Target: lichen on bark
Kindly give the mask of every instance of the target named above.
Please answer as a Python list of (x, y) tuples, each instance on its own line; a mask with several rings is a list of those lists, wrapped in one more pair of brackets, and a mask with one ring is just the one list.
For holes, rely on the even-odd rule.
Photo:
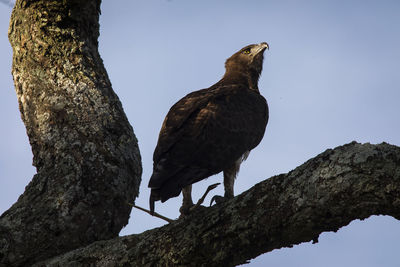
[(138, 195), (141, 173), (141, 160), (136, 137), (124, 113), (121, 103), (112, 88), (98, 51), (98, 46), (100, 1), (47, 1), (17, 0), (10, 20), (9, 37), (13, 50), (13, 63), (12, 72), (22, 119), (26, 127), (33, 154), (33, 165), (37, 168), (37, 172), (23, 194), (13, 206), (0, 217), (0, 263), (10, 265), (29, 264), (92, 242), (117, 236), (121, 228), (127, 224), (131, 208), (127, 203), (133, 201)]

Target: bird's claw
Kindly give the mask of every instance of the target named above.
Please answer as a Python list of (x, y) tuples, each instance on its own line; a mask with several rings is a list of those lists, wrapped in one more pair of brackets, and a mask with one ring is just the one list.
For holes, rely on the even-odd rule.
[(224, 197), (219, 195), (216, 195), (212, 197), (210, 202), (210, 206), (212, 206), (213, 202), (215, 201), (216, 204), (218, 204), (226, 201), (228, 199)]
[(180, 217), (186, 216), (187, 215), (194, 210), (199, 208), (204, 201), (206, 197), (209, 192), (217, 187), (220, 183), (216, 183), (209, 186), (208, 187), (206, 191), (203, 195), (194, 206), (192, 202), (190, 205), (182, 205), (179, 211), (180, 211), (181, 214)]
[(191, 208), (193, 209), (199, 206), (204, 202), (205, 198), (209, 192), (217, 187), (220, 183), (216, 183), (214, 184), (213, 184), (209, 186), (208, 187), (206, 191), (203, 195), (198, 201), (194, 207)]

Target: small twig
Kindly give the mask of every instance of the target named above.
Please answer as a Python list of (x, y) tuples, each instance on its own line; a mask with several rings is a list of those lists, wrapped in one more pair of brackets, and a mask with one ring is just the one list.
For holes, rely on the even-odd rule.
[(170, 223), (174, 221), (174, 220), (168, 218), (156, 212), (155, 211), (153, 215), (149, 210), (148, 210), (139, 206), (136, 205), (128, 202), (128, 206), (129, 205), (145, 212), (153, 216), (157, 217), (166, 221)]
[(217, 187), (220, 183), (217, 183), (213, 184), (209, 186), (208, 187), (206, 191), (203, 195), (194, 206), (191, 207), (190, 210), (191, 211), (195, 209), (203, 203), (206, 197), (209, 192)]

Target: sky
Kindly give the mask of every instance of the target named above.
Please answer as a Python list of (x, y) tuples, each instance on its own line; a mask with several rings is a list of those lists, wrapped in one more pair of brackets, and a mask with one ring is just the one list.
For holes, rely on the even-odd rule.
[[(152, 156), (163, 119), (171, 106), (189, 92), (211, 86), (223, 76), (225, 59), (247, 44), (267, 41), (271, 49), (265, 53), (264, 68), (258, 87), (269, 103), (270, 118), (263, 141), (251, 153), (247, 161), (243, 163), (235, 185), (235, 194), (239, 194), (259, 182), (277, 174), (288, 172), (323, 151), (352, 141), (400, 145), (400, 1), (343, 1), (273, 1), (205, 0), (201, 1), (165, 0), (103, 0), (100, 25), (99, 49), (115, 91), (118, 95), (139, 142), (143, 166), (142, 184), (136, 204), (148, 208), (149, 191), (147, 185), (152, 169)], [(363, 221), (356, 220), (336, 232), (322, 233), (317, 244), (306, 243), (290, 248), (276, 250), (253, 259), (248, 266), (303, 267), (329, 266), (397, 267), (400, 263), (398, 243), (400, 236), (400, 222), (389, 216), (373, 216)], [(7, 36), (11, 7), (0, 2), (0, 120), (2, 127), (0, 139), (0, 214), (9, 208), (23, 192), (35, 172), (32, 166), (32, 155), (25, 129), (20, 117), (11, 74), (12, 51)], [(129, 223), (119, 235), (127, 235), (162, 226), (165, 222), (134, 209)], [(164, 203), (156, 202), (156, 211), (170, 218), (177, 218), (181, 200), (181, 195)], [(198, 199), (209, 184), (223, 181), (220, 173), (193, 186), (193, 199)], [(220, 185), (206, 200), (206, 204), (213, 194), (224, 194)]]

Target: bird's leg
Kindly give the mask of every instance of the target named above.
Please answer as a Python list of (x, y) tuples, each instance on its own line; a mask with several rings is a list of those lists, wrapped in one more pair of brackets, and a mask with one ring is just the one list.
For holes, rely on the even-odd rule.
[(207, 189), (203, 195), (194, 206), (191, 207), (190, 210), (191, 211), (199, 207), (204, 201), (209, 192), (217, 187), (220, 183), (216, 183), (211, 185), (207, 187)]
[(234, 182), (236, 177), (236, 173), (232, 173), (229, 171), (224, 171), (224, 190), (225, 188), (224, 198), (229, 199), (234, 197)]
[(182, 189), (183, 199), (182, 205), (180, 209), (181, 216), (187, 215), (189, 212), (191, 207), (194, 205), (192, 199), (191, 193), (192, 189), (192, 185), (188, 185), (190, 186), (187, 186)]
[(224, 197), (217, 195), (213, 196), (210, 202), (210, 206), (212, 205), (215, 200), (216, 204), (223, 202), (234, 197), (234, 182), (236, 178), (236, 176), (239, 170), (240, 164), (239, 160), (232, 165), (232, 166), (228, 168), (223, 171), (224, 181), (224, 188), (225, 190)]
[[(209, 186), (203, 195), (197, 202), (194, 206), (192, 201), (191, 194), (191, 185), (187, 187), (183, 188), (182, 193), (183, 191), (183, 196), (184, 198), (182, 206), (180, 209), (181, 215), (181, 217), (186, 215), (193, 211), (194, 210), (199, 208), (204, 201), (209, 192), (217, 187), (220, 183), (216, 183)], [(184, 202), (187, 201), (187, 203)]]

